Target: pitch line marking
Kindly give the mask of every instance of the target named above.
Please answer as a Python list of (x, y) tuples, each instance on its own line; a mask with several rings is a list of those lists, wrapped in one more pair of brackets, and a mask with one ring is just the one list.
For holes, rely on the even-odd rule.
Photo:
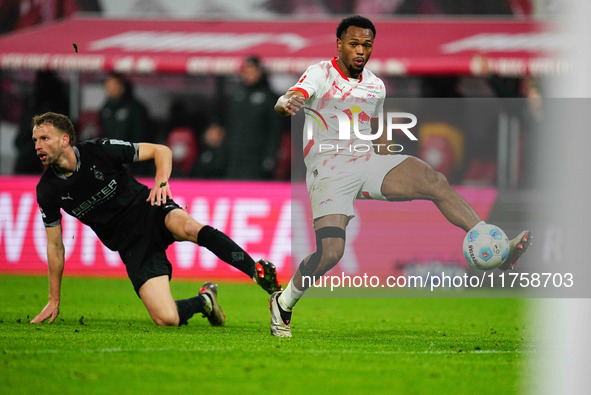
[[(181, 349), (169, 347), (154, 347), (132, 348), (124, 348), (116, 347), (112, 348), (82, 349), (78, 350), (49, 349), (31, 350), (1, 350), (0, 354), (30, 354), (28, 355), (43, 354), (76, 353), (122, 353), (145, 352), (168, 352), (172, 351), (183, 352), (231, 351), (239, 350), (232, 347), (205, 347), (185, 348)], [(535, 350), (464, 350), (460, 351), (448, 350), (400, 351), (388, 351), (384, 350), (376, 351), (350, 350), (341, 350), (337, 351), (333, 350), (317, 349), (303, 349), (299, 350), (282, 350), (288, 353), (298, 353), (335, 354), (339, 353), (344, 354), (363, 354), (386, 355), (427, 355), (431, 354), (435, 355), (448, 354), (450, 355), (459, 354), (467, 355), (472, 354), (535, 354), (540, 352)]]

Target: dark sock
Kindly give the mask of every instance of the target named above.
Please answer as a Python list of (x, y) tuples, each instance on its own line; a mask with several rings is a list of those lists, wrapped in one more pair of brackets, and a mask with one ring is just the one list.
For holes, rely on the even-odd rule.
[(204, 311), (204, 303), (205, 305), (204, 295), (199, 295), (192, 298), (181, 300), (175, 301), (177, 308), (179, 316), (179, 326), (187, 324), (189, 319), (195, 314), (199, 313)]
[(279, 309), (280, 315), (283, 321), (287, 324), (289, 324), (291, 320), (292, 312), (285, 311), (278, 302), (277, 305)]
[(229, 264), (240, 270), (252, 278), (256, 276), (255, 262), (247, 253), (225, 234), (207, 225), (202, 228), (198, 234), (198, 245), (207, 248), (219, 258)]

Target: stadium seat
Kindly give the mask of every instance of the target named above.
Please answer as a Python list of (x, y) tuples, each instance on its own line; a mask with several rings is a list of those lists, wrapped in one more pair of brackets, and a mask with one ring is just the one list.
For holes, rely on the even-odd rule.
[(190, 128), (186, 127), (180, 127), (172, 130), (169, 134), (166, 144), (172, 150), (173, 160), (173, 169), (178, 176), (189, 176), (194, 162), (198, 154), (198, 146), (194, 131)]

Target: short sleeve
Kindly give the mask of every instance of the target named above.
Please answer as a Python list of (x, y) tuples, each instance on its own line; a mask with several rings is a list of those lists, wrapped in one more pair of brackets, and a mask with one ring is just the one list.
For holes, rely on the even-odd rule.
[(61, 223), (62, 214), (61, 213), (60, 208), (55, 199), (56, 193), (51, 193), (48, 188), (40, 184), (38, 184), (36, 189), (37, 201), (42, 217), (43, 222), (45, 227), (49, 228), (52, 227), (59, 226)]
[(316, 64), (308, 67), (308, 68), (300, 78), (298, 82), (292, 87), (287, 91), (299, 91), (304, 94), (305, 98), (308, 99), (316, 94), (326, 80), (326, 71), (321, 64)]
[(139, 161), (139, 147), (138, 143), (133, 143), (126, 141), (115, 139), (104, 138), (102, 139), (96, 140), (96, 144), (102, 147), (106, 154), (116, 160), (123, 163), (131, 163)]

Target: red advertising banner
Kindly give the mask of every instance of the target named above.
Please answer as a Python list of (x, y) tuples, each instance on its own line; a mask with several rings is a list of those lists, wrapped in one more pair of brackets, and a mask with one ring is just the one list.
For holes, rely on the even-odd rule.
[[(208, 224), (226, 233), (251, 254), (255, 260), (264, 257), (274, 262), (285, 277), (289, 277), (290, 249), (290, 187), (288, 183), (205, 182), (176, 180), (171, 183), (174, 199), (201, 223)], [(46, 235), (36, 201), (35, 190), (38, 177), (1, 177), (0, 181), (3, 187), (0, 193), (0, 272), (46, 273)], [(105, 248), (90, 228), (82, 224), (76, 219), (64, 213), (62, 221), (63, 237), (66, 253), (66, 274), (100, 275), (127, 275), (117, 252)], [(174, 269), (174, 276), (182, 276), (236, 278), (244, 277), (242, 273), (217, 259), (211, 252), (190, 242), (178, 242), (169, 247), (167, 253)], [(146, 185), (153, 180), (145, 180)]]
[[(219, 74), (231, 74), (239, 72), (245, 57), (256, 54), (261, 56), (269, 72), (300, 74), (310, 65), (337, 55), (335, 30), (339, 19), (295, 21), (177, 20), (132, 20), (77, 17), (13, 33), (0, 38), (0, 69), (19, 70), (111, 71), (148, 73)], [(413, 20), (379, 19), (375, 21), (377, 32), (376, 43), (368, 68), (379, 75), (472, 74), (491, 73), (508, 76), (549, 75), (569, 71), (572, 67), (572, 63), (556, 56), (568, 42), (564, 34), (551, 28), (549, 24), (534, 20), (422, 19)]]
[[(245, 182), (222, 182), (174, 180), (171, 184), (174, 199), (201, 223), (208, 224), (226, 233), (251, 254), (254, 259), (267, 258), (277, 265), (281, 281), (287, 281), (291, 275), (291, 263), (295, 265), (316, 248), (307, 194), (298, 200), (293, 197), (295, 188), (305, 189), (304, 185), (283, 183)], [(466, 232), (449, 224), (432, 202), (422, 201), (389, 203), (377, 201), (359, 201), (356, 205), (356, 217), (348, 225), (346, 253), (338, 267), (348, 274), (368, 273), (378, 275), (399, 273), (405, 266), (439, 263), (467, 266), (462, 253), (462, 242)], [(0, 177), (0, 273), (19, 273), (46, 274), (46, 236), (35, 196), (36, 177)], [(66, 253), (66, 275), (102, 275), (125, 276), (126, 272), (118, 255), (104, 247), (91, 229), (66, 214), (62, 220), (63, 236)], [(189, 242), (176, 242), (167, 251), (175, 277), (193, 277), (237, 280), (246, 279), (242, 273), (221, 261), (207, 250)], [(457, 188), (483, 218), (487, 218), (497, 195), (495, 188)], [(152, 180), (143, 180), (147, 185)]]

